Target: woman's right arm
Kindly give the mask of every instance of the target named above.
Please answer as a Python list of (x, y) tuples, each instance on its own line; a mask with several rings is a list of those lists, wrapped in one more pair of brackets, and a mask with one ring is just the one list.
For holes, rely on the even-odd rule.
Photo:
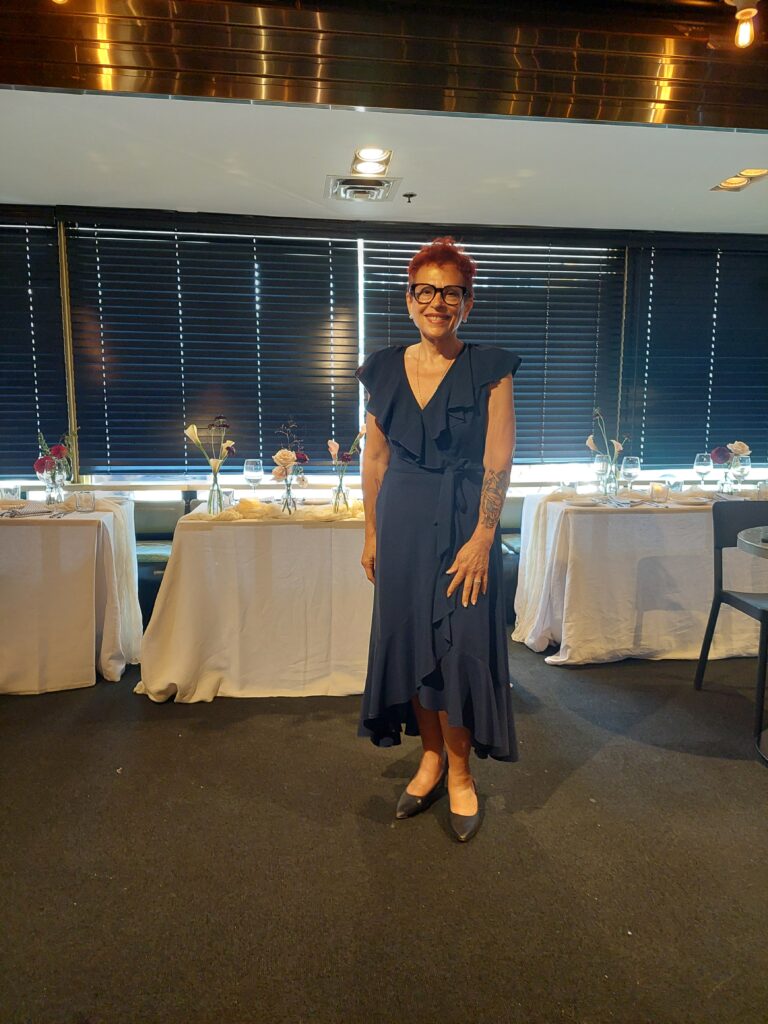
[(381, 485), (389, 464), (390, 454), (389, 444), (372, 413), (367, 413), (365, 443), (362, 460), (361, 477), (365, 515), (365, 540), (361, 563), (370, 582), (375, 583), (376, 545), (376, 502)]

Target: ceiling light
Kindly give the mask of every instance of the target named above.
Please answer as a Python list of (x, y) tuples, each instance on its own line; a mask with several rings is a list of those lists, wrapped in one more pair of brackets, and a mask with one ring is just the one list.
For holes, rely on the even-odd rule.
[(768, 169), (764, 168), (747, 168), (740, 170), (739, 175), (752, 179), (760, 178), (768, 173)]
[(735, 45), (740, 48), (745, 48), (751, 45), (755, 37), (753, 20), (757, 14), (757, 4), (760, 0), (725, 0), (729, 5), (737, 7), (735, 16), (738, 23), (735, 38)]
[(375, 147), (365, 147), (356, 151), (355, 159), (363, 161), (388, 161), (391, 157), (393, 151)]
[(720, 182), (721, 187), (730, 187), (734, 188), (741, 187), (749, 183), (749, 179), (747, 177), (740, 175), (736, 175), (727, 178)]
[(369, 161), (358, 161), (354, 163), (353, 170), (355, 173), (366, 174), (383, 174), (386, 170), (386, 163)]

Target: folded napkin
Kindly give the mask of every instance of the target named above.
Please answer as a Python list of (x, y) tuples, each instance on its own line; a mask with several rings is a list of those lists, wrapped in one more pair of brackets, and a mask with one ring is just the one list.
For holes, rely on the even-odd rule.
[(53, 506), (49, 506), (42, 502), (25, 502), (25, 503), (4, 509), (0, 514), (4, 517), (11, 518), (46, 515), (52, 514), (54, 510)]
[(273, 521), (308, 521), (325, 522), (355, 519), (364, 519), (364, 507), (362, 501), (350, 501), (349, 509), (341, 508), (336, 513), (329, 502), (319, 506), (304, 507), (300, 505), (290, 516), (281, 510), (279, 503), (267, 503), (256, 499), (244, 498), (239, 501), (235, 507), (225, 509), (216, 516), (209, 515), (202, 506), (184, 518), (190, 520), (225, 522), (234, 522), (242, 520)]

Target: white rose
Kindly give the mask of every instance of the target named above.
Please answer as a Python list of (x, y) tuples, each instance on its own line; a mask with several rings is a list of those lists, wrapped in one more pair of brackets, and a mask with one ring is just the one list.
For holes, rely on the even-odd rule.
[(751, 450), (747, 444), (741, 441), (737, 441), (728, 444), (726, 446), (731, 453), (736, 456), (747, 456), (751, 455)]
[(292, 450), (286, 449), (281, 449), (273, 455), (273, 460), (278, 466), (285, 467), (289, 467), (296, 463), (296, 454)]
[(600, 452), (594, 441), (594, 435), (591, 434), (586, 440), (586, 446), (591, 450), (595, 452)]
[(197, 428), (195, 424), (191, 424), (185, 429), (184, 433), (194, 444), (199, 445), (201, 444), (198, 434)]

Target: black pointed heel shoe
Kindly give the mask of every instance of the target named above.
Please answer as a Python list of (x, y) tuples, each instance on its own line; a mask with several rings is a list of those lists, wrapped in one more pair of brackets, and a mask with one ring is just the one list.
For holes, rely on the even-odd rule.
[[(467, 842), (473, 838), (479, 830), (481, 823), (480, 805), (478, 796), (478, 809), (476, 814), (472, 815), (461, 815), (450, 811), (450, 822), (456, 838), (460, 842)], [(477, 788), (473, 779), (473, 787), (477, 796)]]
[(423, 796), (415, 796), (404, 790), (398, 801), (395, 816), (398, 820), (412, 817), (426, 810), (443, 794), (447, 772), (447, 761), (444, 761), (440, 777), (432, 790)]

